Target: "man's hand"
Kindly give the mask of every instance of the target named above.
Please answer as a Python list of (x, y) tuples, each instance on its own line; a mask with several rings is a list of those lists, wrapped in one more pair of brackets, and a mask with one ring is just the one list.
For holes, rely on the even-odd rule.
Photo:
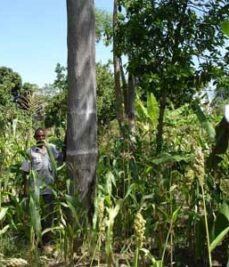
[(28, 177), (29, 173), (25, 172), (23, 172), (23, 192), (24, 196), (27, 196), (28, 195), (29, 187)]

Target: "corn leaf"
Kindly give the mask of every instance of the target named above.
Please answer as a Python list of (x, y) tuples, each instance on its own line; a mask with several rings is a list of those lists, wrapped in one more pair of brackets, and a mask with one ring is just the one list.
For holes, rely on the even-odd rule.
[(115, 178), (112, 172), (109, 171), (106, 175), (106, 188), (107, 192), (111, 197), (112, 193), (112, 185), (116, 186)]
[(179, 212), (181, 208), (182, 207), (179, 207), (173, 212), (172, 217), (172, 223), (174, 224), (176, 222)]
[(224, 215), (228, 221), (229, 223), (229, 207), (227, 203), (223, 202), (220, 208), (220, 213)]
[(39, 180), (37, 178), (37, 172), (33, 170), (31, 170), (30, 173), (30, 184), (34, 185), (33, 186), (33, 188), (31, 185), (31, 194), (33, 198), (37, 205), (40, 201), (40, 187), (38, 183)]
[(37, 236), (40, 237), (41, 235), (41, 219), (40, 215), (39, 208), (36, 204), (36, 203), (33, 198), (34, 197), (30, 197), (29, 208), (30, 206), (30, 213), (32, 226)]
[(9, 227), (9, 225), (7, 225), (1, 229), (0, 230), (0, 236), (7, 232), (7, 231)]
[(49, 157), (52, 169), (52, 171), (54, 175), (55, 178), (57, 175), (57, 164), (55, 159), (50, 145), (48, 144), (46, 144), (46, 146)]
[(116, 204), (115, 207), (107, 208), (107, 211), (109, 218), (107, 221), (107, 226), (109, 227), (114, 224), (114, 221), (116, 217), (117, 216), (121, 206), (122, 202), (122, 201), (123, 200), (119, 199)]
[(151, 161), (153, 164), (158, 165), (165, 163), (179, 162), (181, 161), (190, 162), (191, 160), (191, 155), (189, 154), (184, 154), (182, 155), (181, 153), (173, 154), (166, 153), (162, 153), (159, 157), (156, 158)]
[(222, 241), (227, 234), (228, 234), (229, 230), (229, 226), (223, 230), (212, 242), (210, 245), (210, 251), (212, 252)]
[(139, 249), (143, 252), (144, 252), (146, 258), (147, 258), (151, 261), (152, 265), (150, 266), (155, 267), (163, 267), (162, 262), (161, 260), (157, 260), (150, 252), (148, 249), (143, 248)]
[(77, 199), (75, 196), (67, 195), (66, 193), (65, 197), (67, 204), (67, 206), (71, 212), (72, 218), (73, 216), (74, 221), (80, 229), (81, 227), (81, 225), (79, 221), (79, 216), (78, 216), (76, 207), (79, 206), (79, 202), (78, 204)]
[(7, 207), (5, 208), (1, 208), (0, 213), (0, 221), (4, 218), (7, 212), (8, 208)]

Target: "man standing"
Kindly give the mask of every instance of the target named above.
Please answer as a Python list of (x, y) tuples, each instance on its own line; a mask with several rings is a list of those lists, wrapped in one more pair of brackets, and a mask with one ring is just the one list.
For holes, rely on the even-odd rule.
[[(53, 202), (54, 199), (52, 186), (53, 187), (55, 180), (55, 175), (56, 169), (55, 165), (56, 161), (61, 163), (63, 159), (63, 154), (57, 150), (55, 144), (47, 144), (45, 140), (46, 136), (45, 129), (39, 127), (35, 132), (34, 137), (37, 144), (28, 149), (27, 153), (29, 158), (23, 162), (21, 168), (24, 174), (24, 191), (26, 195), (29, 190), (32, 194), (35, 190), (39, 190), (41, 198), (44, 204), (45, 219), (42, 220), (42, 229), (50, 228), (52, 226), (53, 214), (54, 211)], [(49, 235), (45, 234), (42, 239), (43, 244), (49, 242)], [(35, 172), (34, 179), (29, 179), (28, 182), (27, 176), (31, 171)]]

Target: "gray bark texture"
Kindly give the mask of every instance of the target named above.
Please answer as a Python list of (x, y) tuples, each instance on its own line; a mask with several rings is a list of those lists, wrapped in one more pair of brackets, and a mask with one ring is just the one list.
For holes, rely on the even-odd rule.
[(93, 208), (94, 191), (96, 179), (97, 151), (97, 132), (96, 109), (96, 87), (95, 42), (95, 27), (94, 4), (94, 0), (67, 0), (67, 35), (68, 57), (68, 85), (69, 89), (68, 94), (67, 134), (67, 143), (66, 160), (70, 176), (73, 182), (73, 193), (79, 195), (81, 201), (87, 207), (90, 216)]
[(122, 128), (124, 118), (123, 109), (123, 102), (121, 84), (120, 80), (121, 76), (121, 63), (120, 56), (117, 55), (117, 42), (116, 37), (117, 17), (117, 0), (114, 0), (113, 15), (113, 58), (114, 74), (114, 78), (115, 86), (114, 86), (116, 102), (116, 113), (117, 119), (119, 123), (120, 128)]
[(135, 123), (135, 85), (134, 76), (130, 73), (129, 72), (128, 83), (128, 88), (127, 86), (128, 91), (127, 96), (128, 94), (127, 101), (127, 113), (129, 128), (130, 132), (134, 133)]
[(160, 99), (160, 108), (158, 122), (157, 128), (156, 143), (156, 150), (157, 154), (161, 153), (162, 152), (163, 140), (164, 122), (164, 117), (166, 105), (166, 97), (165, 92), (164, 90)]

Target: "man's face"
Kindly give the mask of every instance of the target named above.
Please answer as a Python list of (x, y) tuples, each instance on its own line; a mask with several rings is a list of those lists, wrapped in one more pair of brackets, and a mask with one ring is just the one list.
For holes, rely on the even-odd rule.
[(45, 137), (46, 137), (44, 131), (40, 130), (35, 133), (35, 137), (37, 144), (37, 146), (43, 146), (44, 145)]

